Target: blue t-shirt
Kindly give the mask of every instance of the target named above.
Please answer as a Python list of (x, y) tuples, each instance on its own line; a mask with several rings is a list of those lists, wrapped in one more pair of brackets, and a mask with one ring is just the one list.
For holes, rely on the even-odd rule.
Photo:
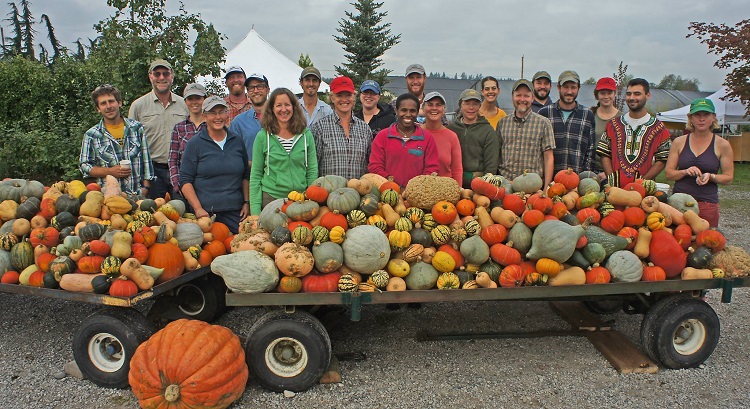
[(240, 136), (243, 139), (247, 152), (252, 152), (254, 140), (261, 127), (260, 121), (257, 117), (256, 112), (253, 107), (251, 109), (240, 114), (232, 120), (229, 130), (233, 133)]

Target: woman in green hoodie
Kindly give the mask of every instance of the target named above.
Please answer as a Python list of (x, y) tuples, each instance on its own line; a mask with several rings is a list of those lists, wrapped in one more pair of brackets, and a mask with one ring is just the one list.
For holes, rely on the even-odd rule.
[(479, 112), (482, 101), (481, 93), (473, 89), (467, 89), (461, 93), (458, 104), (458, 114), (454, 120), (446, 126), (457, 135), (461, 146), (463, 173), (463, 188), (470, 188), (471, 180), (475, 177), (488, 173), (497, 174), (499, 163), (499, 140), (495, 131), (492, 126)]
[(271, 93), (263, 109), (261, 124), (262, 128), (257, 134), (253, 148), (250, 178), (250, 211), (252, 215), (259, 215), (263, 207), (273, 200), (286, 197), (293, 190), (303, 192), (318, 176), (318, 167), (315, 143), (300, 105), (294, 94), (286, 88), (278, 88)]

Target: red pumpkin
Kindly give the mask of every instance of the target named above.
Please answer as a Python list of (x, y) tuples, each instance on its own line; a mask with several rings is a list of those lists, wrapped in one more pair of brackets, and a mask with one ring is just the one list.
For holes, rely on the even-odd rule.
[(144, 244), (147, 248), (152, 246), (156, 241), (156, 233), (151, 227), (147, 226), (143, 226), (136, 230), (133, 234), (133, 242)]
[(325, 204), (327, 200), (329, 193), (326, 189), (320, 186), (315, 185), (311, 185), (305, 190), (305, 195), (307, 199), (312, 200), (320, 204)]
[(652, 231), (652, 237), (649, 248), (649, 259), (653, 264), (663, 268), (668, 278), (679, 276), (686, 266), (687, 258), (686, 254), (673, 235), (663, 229)]
[(555, 202), (549, 214), (552, 215), (558, 219), (560, 219), (564, 216), (570, 213), (566, 206), (564, 202), (560, 201), (561, 202)]
[(563, 196), (567, 191), (568, 190), (564, 184), (557, 182), (553, 182), (555, 183), (551, 183), (546, 192), (547, 196), (552, 197), (559, 196)]
[(716, 230), (709, 229), (704, 231), (700, 233), (696, 236), (696, 245), (700, 247), (706, 247), (712, 250), (713, 253), (716, 253), (725, 249), (726, 243), (726, 239), (723, 234)]
[(551, 211), (553, 206), (553, 202), (551, 198), (541, 193), (535, 193), (528, 198), (526, 203), (529, 208), (541, 211), (544, 215)]
[[(519, 251), (507, 245), (500, 243), (490, 246), (490, 255), (493, 261), (504, 266), (507, 266), (513, 264), (519, 264), (521, 261), (521, 256)], [(510, 241), (509, 244), (513, 244)]]
[(141, 264), (146, 264), (148, 257), (149, 252), (147, 247), (141, 243), (133, 243), (131, 246), (132, 257), (136, 258)]
[(392, 176), (389, 176), (387, 181), (380, 185), (379, 191), (382, 193), (386, 190), (391, 189), (395, 190), (396, 192), (400, 194), (401, 192), (401, 188), (394, 180)]
[(446, 201), (440, 201), (434, 205), (431, 212), (435, 221), (440, 224), (449, 225), (455, 220), (458, 214), (456, 207), (450, 202)]
[(93, 274), (101, 272), (101, 265), (104, 260), (104, 257), (99, 255), (93, 255), (91, 256), (85, 256), (80, 259), (77, 264), (78, 268), (81, 272), (89, 274)]
[(302, 292), (338, 292), (338, 282), (342, 274), (339, 271), (323, 274), (315, 272), (306, 275), (301, 278), (302, 284)]
[(624, 225), (629, 227), (638, 228), (644, 225), (646, 218), (646, 213), (642, 208), (638, 207), (629, 207), (622, 211), (625, 218)]
[(234, 239), (236, 235), (232, 235), (228, 237), (224, 240), (224, 243), (227, 254), (231, 252), (231, 243), (233, 239)]
[(59, 241), (59, 231), (52, 227), (40, 228), (42, 227), (38, 227), (31, 230), (29, 240), (33, 247), (36, 247), (41, 244), (51, 248), (57, 245)]
[(90, 251), (96, 255), (103, 256), (108, 256), (111, 250), (110, 246), (104, 241), (96, 239), (98, 240), (93, 240), (89, 243), (89, 247)]
[(521, 216), (526, 209), (526, 204), (523, 198), (517, 194), (513, 193), (505, 196), (502, 201), (502, 206), (504, 209), (513, 211), (517, 216)]
[(295, 221), (288, 223), (287, 229), (288, 228), (292, 233), (298, 226), (302, 226), (306, 227), (312, 231), (313, 227), (310, 223), (303, 221)]
[(19, 284), (19, 281), (20, 275), (18, 272), (14, 271), (8, 271), (2, 274), (0, 281), (3, 284)]
[(213, 222), (211, 226), (211, 230), (210, 231), (213, 235), (213, 240), (216, 240), (222, 242), (231, 235), (231, 232), (227, 225), (221, 222)]
[(520, 266), (525, 276), (526, 275), (536, 272), (536, 263), (530, 260), (526, 260), (522, 262), (521, 261)]
[(156, 241), (149, 249), (149, 254), (146, 264), (158, 268), (164, 268), (164, 272), (156, 281), (157, 284), (162, 283), (179, 276), (184, 272), (185, 264), (184, 255), (178, 246), (166, 240), (166, 230), (163, 223), (157, 236)]
[(591, 218), (593, 224), (599, 223), (601, 219), (601, 214), (596, 209), (589, 207), (578, 210), (576, 216), (580, 223), (584, 223), (588, 218)]
[(48, 197), (41, 200), (40, 205), (40, 213), (46, 220), (50, 221), (57, 213), (56, 203), (55, 199), (51, 198), (52, 197)]
[(503, 226), (499, 224), (492, 224), (481, 230), (480, 237), (490, 246), (498, 243), (502, 243), (506, 238), (508, 234), (507, 229)]
[(98, 183), (92, 182), (86, 185), (86, 189), (89, 191), (101, 191), (101, 187)]
[(577, 188), (580, 182), (580, 176), (572, 169), (570, 168), (566, 170), (561, 170), (556, 173), (554, 177), (554, 182), (563, 184), (567, 190), (571, 190)]
[(638, 192), (641, 196), (643, 199), (646, 195), (646, 191), (644, 186), (640, 183), (635, 182), (631, 182), (624, 186), (623, 190), (624, 189), (628, 191), (634, 191)]
[(502, 200), (506, 195), (506, 191), (504, 187), (499, 187), (480, 178), (474, 178), (471, 182), (471, 189), (476, 193), (487, 197), (491, 200)]
[(336, 211), (327, 212), (321, 217), (319, 225), (324, 227), (330, 231), (334, 227), (338, 226), (342, 227), (345, 231), (348, 230), (348, 223), (346, 217), (335, 210)]
[(112, 281), (109, 290), (109, 295), (119, 297), (123, 297), (128, 298), (133, 296), (137, 294), (139, 290), (137, 286), (132, 280), (119, 278)]
[(207, 251), (211, 255), (212, 259), (214, 259), (219, 256), (226, 254), (226, 247), (222, 241), (214, 240), (204, 245), (203, 251)]
[(612, 210), (607, 216), (601, 219), (600, 224), (601, 228), (606, 231), (612, 234), (616, 234), (623, 228), (625, 219), (623, 211), (617, 210)]
[(36, 264), (39, 269), (44, 272), (49, 272), (50, 268), (50, 264), (56, 259), (56, 255), (51, 253), (47, 252), (41, 254), (37, 257)]
[(609, 271), (605, 267), (597, 266), (589, 269), (586, 273), (586, 284), (600, 284), (609, 283), (611, 280), (611, 275)]
[(302, 289), (302, 280), (297, 277), (284, 275), (280, 278), (279, 283), (277, 286), (277, 291), (281, 293), (299, 293)]
[(663, 268), (653, 265), (653, 263), (649, 263), (643, 267), (643, 272), (642, 276), (641, 281), (662, 281), (666, 280), (666, 273)]
[(45, 274), (45, 273), (39, 270), (37, 270), (30, 274), (28, 281), (29, 285), (29, 286), (36, 287), (43, 287), (43, 282)]
[(619, 236), (630, 240), (626, 248), (627, 250), (631, 250), (635, 247), (638, 236), (638, 232), (635, 228), (631, 227), (624, 227), (616, 234)]
[(545, 220), (545, 214), (541, 210), (535, 209), (529, 209), (523, 213), (522, 217), (523, 223), (527, 226), (532, 229), (536, 227), (540, 224)]
[(456, 205), (456, 209), (461, 216), (469, 216), (473, 215), (476, 205), (472, 200), (468, 199), (460, 199)]
[(505, 266), (505, 268), (501, 271), (499, 278), (499, 283), (501, 287), (509, 288), (510, 287), (519, 287), (523, 285), (526, 274), (520, 265), (516, 264)]
[(692, 228), (687, 224), (681, 224), (674, 229), (673, 234), (684, 250), (688, 249), (692, 243)]

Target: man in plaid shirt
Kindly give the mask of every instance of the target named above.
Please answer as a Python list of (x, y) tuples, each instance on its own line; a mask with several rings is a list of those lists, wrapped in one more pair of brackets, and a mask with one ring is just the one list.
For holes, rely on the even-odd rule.
[(168, 160), (170, 179), (173, 189), (172, 193), (174, 198), (178, 198), (187, 203), (182, 197), (180, 193), (179, 176), (179, 170), (183, 153), (187, 143), (198, 131), (204, 123), (202, 109), (202, 105), (206, 96), (206, 90), (204, 85), (193, 83), (186, 86), (183, 95), (190, 114), (185, 120), (175, 125), (171, 136), (169, 156)]
[[(122, 106), (122, 99), (119, 90), (111, 85), (105, 84), (96, 88), (92, 93), (92, 99), (98, 112), (102, 115), (102, 120), (96, 125), (90, 128), (84, 135), (79, 161), (79, 168), (85, 178), (89, 177), (96, 178), (100, 186), (105, 187), (105, 179), (107, 175), (115, 176), (120, 182), (121, 190), (127, 194), (147, 196), (154, 174), (153, 169), (143, 125), (137, 121), (122, 117), (120, 110)], [(120, 163), (124, 160), (129, 160), (131, 164)]]
[(560, 97), (556, 103), (541, 108), (538, 113), (549, 119), (553, 126), (555, 139), (554, 160), (554, 173), (570, 168), (577, 173), (591, 169), (594, 160), (595, 148), (595, 125), (594, 114), (576, 101), (580, 85), (580, 78), (576, 72), (568, 70), (560, 74), (557, 86)]

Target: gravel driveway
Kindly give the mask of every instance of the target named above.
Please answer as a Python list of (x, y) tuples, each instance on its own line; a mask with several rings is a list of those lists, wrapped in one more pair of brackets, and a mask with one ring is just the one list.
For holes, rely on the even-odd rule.
[[(721, 304), (719, 291), (711, 291), (708, 300), (721, 318), (722, 336), (715, 352), (702, 368), (687, 370), (663, 370), (653, 375), (619, 375), (584, 337), (559, 337), (417, 342), (414, 335), (420, 330), (474, 332), (527, 331), (570, 328), (543, 302), (480, 302), (424, 304), (421, 309), (386, 310), (383, 306), (365, 305), (360, 322), (337, 321), (329, 329), (335, 355), (357, 352), (367, 355), (364, 361), (341, 360), (343, 383), (317, 386), (292, 398), (265, 391), (252, 381), (234, 408), (345, 408), (541, 407), (704, 408), (745, 408), (750, 395), (750, 340), (750, 289), (736, 289), (731, 304)], [(74, 331), (82, 320), (99, 307), (93, 305), (0, 293), (0, 307), (4, 315), (0, 322), (0, 399), (3, 408), (137, 408), (137, 402), (130, 391), (99, 388), (90, 382), (68, 377), (58, 380), (64, 364), (72, 359), (71, 343)], [(731, 243), (750, 250), (750, 229), (746, 214), (738, 210), (722, 212), (722, 228)], [(255, 308), (237, 308), (224, 315), (218, 323), (244, 334), (263, 310)], [(638, 343), (641, 316), (620, 313), (602, 317), (613, 322), (614, 327)], [(722, 198), (749, 200), (750, 194), (722, 191)]]

